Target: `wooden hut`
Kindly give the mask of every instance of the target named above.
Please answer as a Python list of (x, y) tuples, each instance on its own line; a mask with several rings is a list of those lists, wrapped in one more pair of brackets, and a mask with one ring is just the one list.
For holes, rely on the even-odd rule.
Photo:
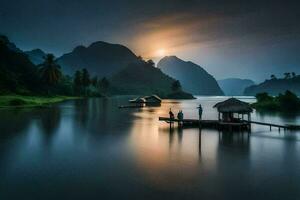
[(160, 105), (162, 100), (161, 99), (161, 98), (156, 95), (150, 95), (152, 96), (147, 96), (143, 98), (146, 100), (146, 104), (155, 105)]
[(230, 98), (222, 102), (220, 102), (215, 105), (214, 104), (214, 108), (217, 108), (218, 112), (218, 119), (219, 121), (228, 122), (238, 122), (240, 121), (240, 117), (241, 115), (241, 119), (244, 120), (244, 115), (247, 115), (248, 117), (248, 121), (252, 120), (251, 119), (251, 113), (253, 110), (250, 105), (250, 104), (239, 100), (235, 98)]
[(136, 98), (128, 101), (131, 103), (146, 103), (146, 99), (141, 97), (138, 97)]

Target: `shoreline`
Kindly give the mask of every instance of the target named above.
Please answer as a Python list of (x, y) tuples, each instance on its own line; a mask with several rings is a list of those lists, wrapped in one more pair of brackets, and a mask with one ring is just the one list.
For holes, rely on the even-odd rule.
[(43, 106), (49, 105), (62, 102), (67, 100), (80, 99), (84, 97), (63, 96), (54, 96), (50, 97), (42, 96), (32, 96), (14, 95), (1, 95), (0, 98), (0, 108), (27, 108)]

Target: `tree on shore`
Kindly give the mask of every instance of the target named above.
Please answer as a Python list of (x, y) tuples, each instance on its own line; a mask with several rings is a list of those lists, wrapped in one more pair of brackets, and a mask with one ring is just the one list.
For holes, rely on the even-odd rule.
[(291, 77), (291, 73), (287, 72), (285, 73), (284, 74), (284, 78), (286, 79), (290, 79)]
[(91, 79), (91, 85), (95, 87), (97, 87), (98, 82), (98, 78), (99, 77), (95, 76)]
[(179, 80), (177, 80), (173, 82), (171, 88), (173, 92), (177, 92), (181, 90), (182, 89), (181, 84)]
[(48, 89), (48, 96), (49, 94), (49, 88), (54, 85), (58, 83), (58, 82), (62, 76), (62, 74), (60, 70), (60, 66), (55, 62), (55, 58), (53, 54), (47, 54), (45, 58), (45, 61), (40, 65), (41, 69), (40, 67), (41, 80), (47, 85)]
[(80, 95), (81, 94), (82, 82), (82, 75), (81, 71), (77, 70), (75, 73), (73, 82), (74, 88), (74, 92), (76, 95)]
[(149, 66), (154, 67), (155, 67), (155, 65), (154, 61), (150, 59), (151, 60), (149, 60), (146, 62)]
[(110, 84), (110, 83), (106, 77), (102, 78), (99, 82), (99, 85), (102, 93), (105, 94), (106, 94), (109, 88)]
[(274, 80), (278, 78), (273, 74), (269, 77), (271, 77), (271, 80)]
[(295, 72), (290, 73), (292, 74), (292, 78), (295, 78), (297, 76)]
[(91, 82), (90, 81), (90, 75), (87, 69), (84, 68), (82, 71), (82, 85), (84, 89), (85, 93), (86, 97), (87, 96), (88, 90), (88, 88)]

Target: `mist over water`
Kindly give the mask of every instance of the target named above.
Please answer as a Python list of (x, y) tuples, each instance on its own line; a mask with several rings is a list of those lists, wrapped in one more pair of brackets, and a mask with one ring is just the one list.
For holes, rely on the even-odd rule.
[[(201, 103), (203, 108), (203, 119), (217, 119), (217, 111), (212, 108), (214, 104), (227, 98), (225, 97), (199, 97), (195, 100), (164, 100), (161, 107), (148, 107), (137, 109), (119, 109), (118, 105), (125, 105), (130, 97), (122, 97), (105, 99), (98, 98), (85, 100), (74, 100), (44, 108), (39, 108), (31, 110), (0, 110), (0, 199), (18, 199), (22, 198), (39, 199), (145, 199), (251, 199), (296, 199), (300, 197), (300, 132), (280, 131), (274, 128), (271, 132), (268, 127), (253, 125), (251, 134), (243, 133), (232, 134), (211, 129), (190, 128), (181, 130), (175, 129), (170, 132), (168, 124), (158, 121), (158, 116), (167, 116), (170, 107), (176, 113), (182, 109), (185, 118), (198, 118), (197, 106)], [(265, 114), (254, 112), (251, 120), (284, 124), (300, 124), (300, 117), (293, 115)], [(243, 101), (254, 102), (254, 98), (242, 98)]]

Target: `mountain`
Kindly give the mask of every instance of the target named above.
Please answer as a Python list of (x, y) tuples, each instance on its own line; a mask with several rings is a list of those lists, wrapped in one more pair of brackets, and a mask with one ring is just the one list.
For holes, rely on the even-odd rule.
[(28, 57), (31, 61), (33, 63), (36, 65), (38, 65), (42, 63), (43, 63), (44, 59), (45, 59), (46, 53), (44, 52), (40, 49), (36, 49), (29, 51), (25, 51), (24, 53), (28, 55)]
[(246, 88), (244, 92), (245, 95), (256, 95), (257, 93), (261, 93), (266, 92), (271, 95), (277, 95), (280, 93), (284, 94), (286, 90), (289, 90), (294, 93), (300, 96), (300, 77), (298, 74), (298, 76), (291, 78), (286, 79), (282, 78), (283, 79), (277, 79), (277, 78), (264, 81), (264, 82), (257, 85), (254, 85)]
[(18, 50), (18, 48), (5, 37), (0, 37), (0, 93), (22, 93), (36, 90), (39, 86), (39, 81), (37, 73), (36, 66), (28, 59), (27, 55), (22, 52)]
[(148, 63), (143, 61), (139, 61), (138, 63), (134, 63), (130, 64), (113, 75), (109, 80), (111, 84), (112, 89), (112, 93), (117, 94), (134, 94), (145, 95), (156, 94), (162, 97), (164, 97), (171, 92), (171, 85), (175, 80), (161, 72), (161, 70)]
[(100, 41), (93, 43), (87, 47), (83, 46), (79, 46), (75, 48), (72, 52), (65, 54), (59, 58), (57, 60), (60, 65), (65, 73), (72, 75), (74, 74), (76, 70), (80, 70), (85, 68), (93, 75), (97, 75), (98, 77), (111, 76), (115, 72), (133, 62), (137, 62), (138, 60), (137, 56), (130, 50), (126, 47), (118, 44), (112, 44)]
[(231, 78), (227, 78), (229, 79), (218, 80), (218, 83), (222, 90), (224, 91), (225, 95), (232, 96), (236, 96), (243, 95), (244, 93), (245, 88), (255, 84), (252, 80), (247, 79)]
[(0, 42), (6, 45), (6, 47), (10, 50), (18, 53), (22, 53), (22, 50), (21, 50), (13, 43), (9, 41), (8, 37), (4, 35), (0, 35)]
[(213, 76), (206, 72), (203, 68), (196, 64), (189, 61), (187, 62), (180, 59), (175, 56), (168, 56), (161, 59), (158, 64), (158, 68), (162, 70), (162, 72), (174, 78), (175, 79), (179, 80), (184, 90), (190, 93), (197, 95), (224, 95), (223, 91), (220, 88), (217, 82)]

